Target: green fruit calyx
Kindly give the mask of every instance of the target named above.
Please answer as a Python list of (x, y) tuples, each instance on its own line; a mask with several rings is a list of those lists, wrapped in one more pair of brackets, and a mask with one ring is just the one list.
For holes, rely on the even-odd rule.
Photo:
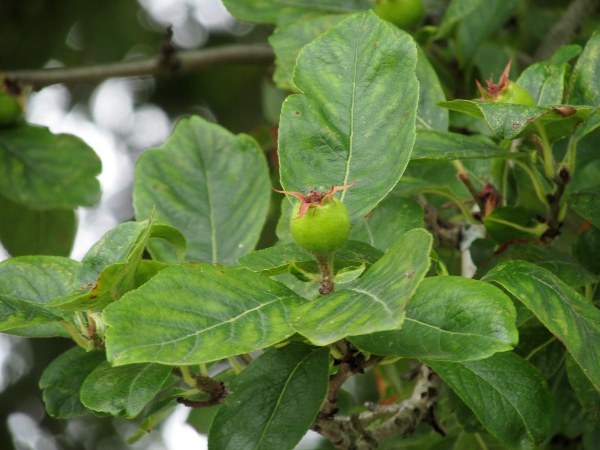
[(381, 19), (389, 21), (398, 27), (405, 30), (413, 28), (419, 24), (423, 19), (425, 12), (422, 0), (375, 0), (374, 11)]
[(312, 191), (307, 195), (298, 192), (284, 191), (275, 191), (297, 197), (299, 200), (294, 208), (290, 223), (292, 235), (296, 243), (305, 250), (318, 256), (331, 254), (339, 249), (347, 242), (350, 231), (350, 219), (348, 211), (342, 202), (334, 197), (335, 192), (352, 187), (353, 184), (333, 187), (325, 192)]
[(512, 61), (512, 57), (508, 63), (501, 76), (499, 83), (495, 84), (491, 79), (486, 81), (487, 87), (485, 88), (476, 80), (479, 91), (483, 96), (476, 100), (491, 101), (501, 103), (521, 104), (524, 105), (535, 106), (535, 101), (528, 91), (515, 83), (510, 81), (508, 77)]

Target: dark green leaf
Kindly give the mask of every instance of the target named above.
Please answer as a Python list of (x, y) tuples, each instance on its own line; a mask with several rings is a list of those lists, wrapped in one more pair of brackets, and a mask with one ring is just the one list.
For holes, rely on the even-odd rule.
[(477, 278), (481, 278), (493, 268), (503, 261), (512, 260), (522, 260), (534, 263), (550, 271), (567, 284), (573, 287), (581, 286), (600, 281), (598, 277), (589, 272), (580, 265), (575, 258), (551, 246), (544, 245), (540, 242), (536, 240), (530, 240), (525, 242), (519, 241), (512, 241), (501, 247), (494, 255), (478, 268), (477, 274)]
[(552, 399), (547, 384), (534, 367), (513, 353), (498, 353), (487, 359), (457, 363), (437, 361), (427, 362), (473, 411), (485, 428), (509, 449), (532, 449), (544, 440), (549, 431), (552, 414)]
[(516, 313), (512, 301), (500, 289), (492, 288), (485, 283), (464, 278), (446, 277), (424, 278), (406, 308), (406, 316), (401, 330), (387, 331), (351, 338), (352, 342), (361, 349), (380, 355), (394, 355), (409, 358), (461, 361), (487, 358), (497, 352), (510, 350), (518, 343), (518, 333), (515, 325)]
[(444, 16), (438, 30), (436, 37), (440, 38), (449, 34), (454, 28), (456, 24), (475, 10), (478, 6), (484, 2), (484, 0), (451, 0), (444, 13)]
[(171, 372), (172, 367), (155, 364), (135, 364), (112, 368), (108, 362), (103, 362), (90, 373), (81, 386), (81, 401), (86, 407), (95, 411), (108, 413), (116, 417), (134, 418), (139, 414), (146, 404), (152, 400), (158, 393)]
[(600, 30), (596, 30), (587, 43), (573, 70), (570, 80), (567, 93), (568, 102), (573, 102), (577, 104), (583, 104), (596, 106), (600, 105), (600, 75), (598, 71), (598, 66), (600, 63)]
[(0, 195), (0, 240), (5, 249), (13, 256), (30, 255), (46, 255), (69, 256), (72, 247), (77, 226), (74, 210), (62, 209), (40, 210), (32, 209), (26, 206), (12, 201), (5, 197)]
[(348, 16), (337, 13), (336, 15), (325, 15), (290, 23), (276, 28), (274, 32), (269, 38), (269, 42), (275, 51), (276, 59), (276, 68), (273, 76), (273, 80), (281, 89), (298, 90), (292, 81), (293, 73), (298, 55), (303, 47), (327, 30)]
[(53, 418), (64, 419), (84, 415), (90, 411), (80, 402), (80, 389), (87, 376), (99, 365), (105, 360), (104, 352), (94, 351), (87, 353), (81, 347), (74, 347), (56, 358), (44, 371), (39, 382), (40, 388), (44, 390), (43, 397), (47, 412)]
[(522, 261), (508, 261), (497, 266), (484, 277), (484, 281), (498, 283), (529, 308), (548, 329), (563, 343), (591, 381), (600, 392), (600, 311), (577, 292), (545, 269), (530, 263)]
[(156, 362), (164, 364), (194, 364), (213, 361), (229, 356), (264, 348), (280, 341), (293, 334), (293, 330), (288, 323), (291, 313), (304, 301), (283, 285), (264, 276), (245, 269), (199, 263), (189, 263), (163, 270), (141, 287), (126, 294), (120, 301), (109, 306), (104, 312), (104, 318), (107, 325), (106, 340), (108, 360), (117, 366), (140, 362)]
[(415, 229), (403, 235), (390, 250), (348, 289), (342, 289), (322, 297), (299, 308), (294, 316), (294, 328), (316, 345), (325, 345), (336, 341), (347, 336), (353, 336), (401, 328), (404, 318), (406, 304), (427, 272), (430, 263), (429, 254), (432, 243), (432, 236), (423, 229)]
[(495, 209), (483, 219), (486, 231), (489, 236), (498, 243), (502, 244), (510, 240), (528, 238), (538, 238), (548, 229), (548, 225), (537, 222), (530, 211), (523, 207), (502, 207)]
[[(75, 288), (74, 273), (79, 263), (69, 258), (48, 256), (24, 256), (9, 259), (0, 263), (0, 293), (17, 299), (38, 304), (45, 304), (51, 299), (65, 295)], [(56, 323), (45, 323), (40, 325), (24, 324), (17, 329), (12, 330), (11, 334), (30, 337), (69, 336), (68, 332), (61, 326)], [(61, 316), (61, 312), (52, 308), (44, 310), (40, 315), (45, 316), (49, 313), (56, 316)], [(29, 306), (29, 303), (23, 303), (23, 307)]]
[(566, 200), (570, 207), (574, 209), (577, 213), (589, 221), (596, 227), (600, 227), (600, 189), (600, 160), (596, 160), (588, 164), (582, 169), (568, 186), (566, 193)]
[[(180, 229), (189, 244), (186, 260), (231, 264), (239, 257), (253, 249), (257, 242), (268, 211), (270, 195), (266, 161), (263, 153), (256, 142), (247, 135), (234, 135), (218, 125), (210, 123), (199, 117), (195, 116), (180, 120), (171, 136), (161, 148), (148, 151), (141, 156), (136, 167), (134, 187), (134, 198), (136, 217), (148, 218), (155, 210), (155, 219)], [(159, 242), (150, 241), (149, 250), (155, 259), (173, 263), (177, 262), (171, 251)]]
[(369, 214), (367, 218), (362, 219), (352, 228), (350, 236), (352, 239), (365, 242), (378, 249), (385, 252), (404, 234), (409, 231), (423, 226), (423, 211), (420, 205), (414, 201), (406, 198), (388, 196)]
[(80, 206), (92, 206), (100, 199), (100, 186), (96, 176), (101, 172), (101, 161), (92, 149), (81, 139), (72, 135), (62, 134), (55, 135), (46, 128), (23, 124), (16, 127), (0, 129), (0, 192), (13, 201), (38, 209), (74, 208)]
[[(576, 56), (578, 55), (569, 49), (564, 57), (557, 56), (556, 60), (551, 60), (547, 62), (540, 62), (530, 65), (519, 77), (516, 81), (517, 84), (529, 92), (537, 105), (557, 105), (562, 103), (565, 89), (565, 77), (567, 66), (562, 60)], [(580, 46), (572, 46), (580, 50)], [(553, 61), (561, 61), (558, 65)]]
[(589, 229), (578, 234), (572, 249), (573, 255), (580, 264), (592, 273), (600, 275), (600, 258), (598, 257), (600, 254), (600, 228), (592, 226)]
[(569, 381), (579, 400), (584, 410), (592, 421), (595, 422), (596, 426), (600, 425), (600, 394), (586, 376), (579, 365), (575, 362), (573, 358), (569, 356), (566, 361), (567, 372)]
[[(437, 74), (428, 59), (424, 51), (417, 45), (418, 55), (418, 59), (416, 69), (416, 74), (420, 87), (416, 126), (420, 128), (431, 130), (447, 131), (448, 127), (448, 111), (438, 107), (436, 103), (447, 100)], [(396, 31), (401, 32), (401, 30)]]
[(545, 379), (552, 377), (561, 366), (565, 357), (566, 350), (563, 344), (542, 324), (536, 318), (532, 318), (519, 327), (519, 344), (515, 349), (515, 353), (522, 357), (536, 367)]
[(209, 448), (216, 450), (234, 450), (243, 449), (266, 450), (292, 450), (312, 424), (326, 395), (329, 378), (328, 349), (308, 346), (299, 342), (291, 342), (283, 348), (274, 348), (261, 355), (232, 382), (230, 395), (227, 402), (218, 412), (211, 427), (209, 435)]
[(370, 12), (351, 16), (329, 30), (305, 47), (299, 54), (293, 82), (305, 93), (290, 96), (283, 105), (279, 135), (279, 151), (282, 184), (287, 191), (305, 191), (308, 187), (323, 191), (336, 186), (357, 182), (352, 188), (341, 191), (340, 198), (347, 207), (353, 222), (365, 216), (396, 184), (407, 164), (415, 137), (415, 121), (418, 98), (418, 83), (415, 76), (416, 48), (410, 36), (398, 37), (390, 26)]
[(445, 160), (450, 161), (458, 159), (476, 159), (505, 158), (516, 155), (507, 152), (498, 146), (490, 139), (481, 135), (475, 135), (469, 136), (455, 133), (429, 130), (417, 130), (417, 136), (411, 157), (411, 161), (422, 160)]
[(572, 133), (580, 122), (589, 118), (591, 107), (566, 105), (550, 106), (532, 106), (484, 101), (466, 100), (454, 100), (439, 103), (440, 106), (456, 111), (465, 113), (477, 118), (484, 119), (496, 137), (500, 139), (513, 139), (517, 137), (526, 129), (536, 132), (536, 122), (539, 121), (541, 125), (545, 125), (548, 138), (552, 141)]
[(267, 23), (286, 23), (306, 17), (313, 17), (318, 15), (347, 13), (369, 9), (373, 5), (367, 0), (305, 0), (299, 1), (279, 0), (224, 0), (223, 3), (231, 14), (239, 20), (248, 22)]

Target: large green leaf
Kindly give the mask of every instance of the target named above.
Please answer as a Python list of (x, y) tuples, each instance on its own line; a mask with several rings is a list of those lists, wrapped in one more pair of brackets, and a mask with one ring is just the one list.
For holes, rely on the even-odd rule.
[(282, 184), (287, 191), (304, 191), (308, 188), (322, 190), (356, 181), (352, 188), (342, 191), (340, 197), (347, 207), (353, 222), (365, 216), (395, 185), (405, 169), (415, 138), (415, 121), (418, 98), (418, 83), (415, 75), (416, 47), (409, 35), (398, 37), (389, 25), (370, 12), (351, 16), (329, 30), (305, 47), (299, 55), (293, 81), (304, 93), (288, 97), (283, 106), (279, 131), (279, 151)]
[(537, 318), (533, 317), (523, 324), (519, 326), (519, 344), (515, 349), (515, 353), (522, 357), (536, 367), (543, 377), (548, 380), (561, 368), (566, 355), (566, 348)]
[(94, 369), (81, 385), (81, 401), (86, 407), (95, 411), (107, 413), (117, 417), (135, 418), (147, 404), (156, 396), (171, 373), (172, 367), (156, 364), (135, 364), (119, 367), (111, 367), (109, 363), (105, 361)]
[(512, 241), (501, 247), (492, 257), (487, 260), (479, 267), (476, 275), (479, 279), (500, 263), (509, 260), (522, 260), (537, 264), (553, 273), (564, 282), (573, 287), (581, 286), (600, 281), (598, 277), (589, 272), (580, 265), (575, 258), (568, 254), (564, 253), (552, 246), (544, 245), (540, 242), (536, 240), (530, 240), (525, 242), (521, 241)]
[(474, 135), (470, 136), (449, 132), (429, 130), (418, 130), (416, 139), (411, 156), (411, 161), (424, 160), (440, 160), (473, 159), (505, 158), (515, 154), (511, 154), (502, 149), (498, 146), (490, 139), (481, 135)]
[(37, 210), (12, 201), (0, 194), (0, 240), (5, 249), (13, 256), (30, 255), (46, 255), (69, 256), (73, 243), (77, 224), (74, 210), (64, 209)]
[(600, 209), (598, 205), (600, 205), (600, 160), (595, 160), (587, 165), (582, 169), (568, 186), (566, 193), (566, 200), (570, 207), (574, 209), (577, 213), (586, 219), (596, 227), (600, 227)]
[(487, 359), (457, 363), (437, 361), (426, 361), (473, 411), (485, 428), (509, 449), (533, 449), (535, 445), (541, 443), (549, 431), (552, 415), (552, 399), (547, 384), (536, 369), (514, 353), (498, 353)]
[(63, 320), (61, 316), (54, 313), (46, 307), (37, 303), (16, 298), (6, 295), (0, 294), (0, 331), (5, 332), (11, 332), (14, 330), (17, 335), (20, 328), (53, 323)]
[(311, 17), (326, 14), (336, 14), (354, 12), (369, 9), (373, 4), (367, 0), (224, 0), (223, 3), (231, 14), (239, 20), (248, 22), (267, 23), (273, 24), (290, 22), (305, 17)]
[(309, 346), (299, 342), (291, 342), (283, 348), (274, 348), (261, 355), (231, 383), (231, 393), (226, 404), (219, 410), (212, 424), (209, 435), (209, 448), (216, 450), (236, 450), (241, 449), (270, 450), (274, 449), (281, 450), (293, 449), (312, 424), (326, 395), (329, 378), (328, 349)]
[(423, 211), (420, 205), (414, 201), (406, 198), (388, 196), (366, 217), (362, 219), (352, 228), (350, 236), (353, 239), (362, 241), (386, 253), (402, 235), (411, 230), (423, 226)]
[(407, 306), (405, 319), (401, 330), (387, 331), (351, 338), (352, 342), (361, 349), (371, 353), (432, 360), (464, 361), (486, 358), (497, 352), (512, 350), (518, 341), (518, 333), (515, 325), (516, 313), (512, 301), (501, 290), (479, 281), (458, 277), (436, 277), (423, 279)]
[(595, 423), (600, 426), (600, 393), (595, 389), (593, 385), (583, 372), (580, 366), (574, 361), (572, 357), (568, 357), (566, 361), (566, 367), (569, 381), (579, 400), (584, 410)]
[(108, 360), (116, 366), (140, 362), (156, 362), (164, 364), (194, 364), (213, 361), (229, 356), (261, 349), (274, 344), (293, 334), (293, 328), (288, 324), (291, 313), (303, 303), (302, 299), (283, 285), (263, 275), (245, 269), (199, 263), (190, 263), (163, 270), (140, 288), (129, 292), (118, 302), (105, 309), (104, 318), (107, 325), (106, 340)]
[[(63, 296), (75, 288), (74, 273), (79, 263), (68, 258), (49, 256), (23, 256), (9, 259), (0, 263), (0, 293), (25, 302), (20, 307), (28, 307), (30, 302), (42, 305), (57, 297)], [(66, 330), (56, 323), (49, 323), (43, 320), (41, 324), (23, 323), (18, 328), (12, 329), (9, 333), (27, 337), (69, 336)], [(61, 316), (61, 312), (55, 309), (44, 309), (40, 314), (44, 316), (50, 315), (55, 316)], [(15, 310), (21, 315), (25, 310)], [(59, 318), (55, 317), (50, 320), (54, 322)], [(37, 316), (37, 309), (31, 313)]]
[(592, 226), (587, 230), (577, 235), (575, 242), (572, 248), (573, 255), (580, 264), (592, 273), (600, 275), (600, 258), (597, 256), (600, 255), (600, 228)]
[(508, 261), (497, 266), (484, 277), (484, 281), (498, 283), (532, 311), (539, 319), (567, 348), (575, 360), (582, 368), (586, 375), (600, 392), (600, 311), (572, 288), (545, 269), (530, 263), (522, 261)]
[[(429, 61), (425, 52), (417, 45), (418, 55), (418, 59), (416, 67), (416, 74), (420, 87), (416, 126), (420, 128), (444, 131), (448, 130), (449, 115), (447, 111), (437, 106), (438, 102), (445, 101), (446, 97), (437, 74), (435, 70)], [(401, 36), (406, 33), (397, 30), (397, 34)]]
[(580, 122), (589, 118), (591, 107), (566, 105), (550, 106), (533, 106), (485, 101), (465, 100), (454, 100), (446, 102), (440, 102), (439, 106), (452, 110), (465, 113), (477, 118), (484, 119), (495, 136), (500, 139), (513, 139), (518, 137), (525, 129), (536, 132), (536, 122), (546, 126), (546, 133), (551, 141), (565, 136), (573, 132)]
[[(155, 211), (155, 218), (180, 230), (188, 241), (188, 249), (186, 260), (228, 264), (233, 264), (238, 257), (252, 250), (257, 242), (268, 211), (270, 196), (270, 185), (265, 157), (257, 143), (247, 135), (234, 135), (218, 125), (208, 122), (196, 115), (179, 121), (171, 136), (161, 148), (148, 151), (141, 156), (136, 167), (134, 186), (134, 201), (137, 218), (147, 218)], [(149, 249), (154, 258), (174, 263), (172, 252), (160, 243), (150, 242)]]
[(63, 419), (84, 415), (90, 411), (80, 402), (80, 392), (83, 382), (90, 373), (105, 360), (104, 353), (99, 351), (87, 352), (79, 347), (74, 347), (56, 358), (44, 371), (39, 382), (40, 388), (44, 390), (43, 397), (47, 412), (51, 417)]
[(325, 345), (336, 341), (347, 336), (354, 336), (389, 330), (399, 329), (402, 325), (405, 314), (405, 307), (429, 268), (429, 255), (432, 243), (432, 236), (423, 229), (415, 229), (403, 235), (388, 252), (348, 289), (343, 289), (321, 297), (299, 308), (294, 316), (294, 328), (316, 345)]
[(269, 42), (275, 51), (276, 59), (276, 67), (273, 76), (273, 80), (281, 89), (298, 90), (292, 80), (294, 69), (298, 55), (303, 47), (310, 42), (337, 23), (346, 18), (347, 15), (337, 14), (335, 15), (326, 15), (302, 20), (281, 26), (276, 28), (274, 32), (269, 38)]
[(74, 208), (78, 206), (92, 206), (100, 199), (100, 186), (96, 177), (101, 171), (101, 160), (84, 141), (75, 136), (63, 134), (55, 135), (46, 128), (23, 124), (16, 127), (0, 129), (0, 193), (14, 201), (38, 209)]
[(582, 53), (575, 66), (569, 82), (567, 93), (567, 98), (569, 103), (592, 105), (596, 107), (600, 105), (600, 75), (598, 68), (600, 61), (600, 30), (596, 30), (592, 36), (587, 42)]
[[(87, 276), (93, 286), (86, 286), (83, 290), (79, 289), (64, 297), (56, 299), (50, 304), (66, 311), (91, 310), (100, 310), (119, 299), (127, 292), (138, 286), (138, 279), (137, 272), (142, 259), (143, 252), (150, 238), (157, 237), (174, 244), (180, 259), (185, 255), (185, 239), (178, 230), (163, 224), (155, 224), (152, 219), (143, 222), (122, 224), (107, 233), (85, 256), (77, 274), (81, 281), (85, 281)], [(94, 275), (100, 268), (101, 272), (94, 281)], [(105, 265), (113, 259), (113, 264)]]

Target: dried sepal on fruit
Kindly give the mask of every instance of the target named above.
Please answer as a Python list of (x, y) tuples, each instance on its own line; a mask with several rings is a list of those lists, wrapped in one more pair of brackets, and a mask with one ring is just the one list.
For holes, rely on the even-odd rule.
[(503, 72), (498, 83), (494, 83), (492, 79), (485, 80), (487, 86), (485, 89), (477, 79), (476, 82), (479, 92), (483, 95), (476, 100), (486, 101), (491, 101), (501, 103), (508, 103), (535, 106), (535, 101), (528, 91), (517, 84), (509, 80), (508, 76), (512, 61), (512, 57), (508, 63)]

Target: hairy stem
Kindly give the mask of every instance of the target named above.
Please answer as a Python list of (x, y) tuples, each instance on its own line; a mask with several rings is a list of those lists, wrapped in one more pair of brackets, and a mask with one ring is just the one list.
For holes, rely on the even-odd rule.
[(318, 292), (322, 295), (325, 295), (334, 292), (334, 287), (333, 260), (333, 254), (328, 254), (324, 255), (315, 255), (317, 260), (322, 277), (321, 286)]

